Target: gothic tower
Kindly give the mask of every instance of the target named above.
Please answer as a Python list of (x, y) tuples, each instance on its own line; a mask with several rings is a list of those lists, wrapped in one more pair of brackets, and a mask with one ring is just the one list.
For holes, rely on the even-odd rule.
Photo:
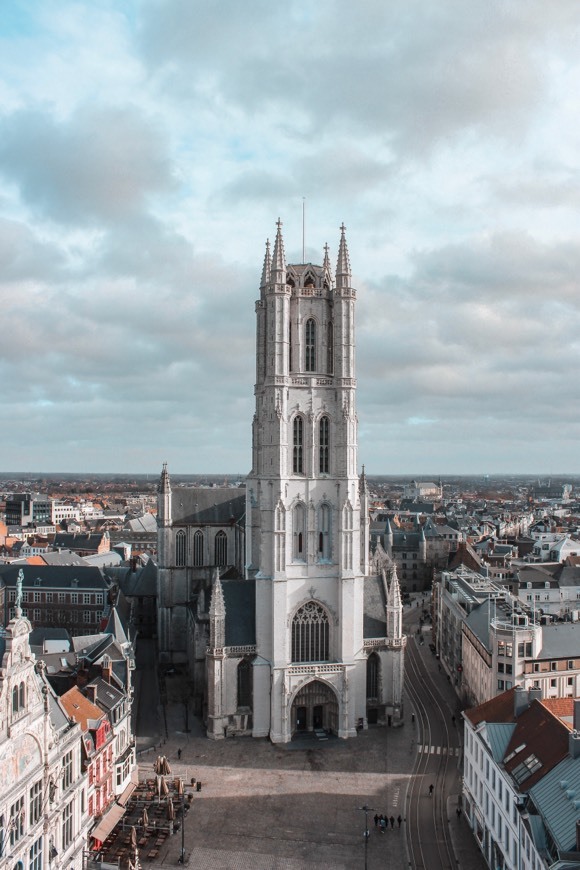
[(286, 263), (280, 220), (272, 253), (267, 244), (259, 297), (256, 305), (257, 325), (255, 405), (252, 465), (246, 492), (246, 576), (256, 581), (256, 657), (253, 664), (253, 736), (269, 736), (273, 742), (287, 742), (297, 730), (327, 729), (343, 737), (355, 735), (358, 721), (365, 716), (366, 658), (363, 649), (363, 581), (369, 571), (367, 482), (358, 476), (354, 322), (356, 295), (351, 283), (351, 272), (344, 225), (341, 230), (336, 271), (333, 276), (326, 245), (322, 265)]

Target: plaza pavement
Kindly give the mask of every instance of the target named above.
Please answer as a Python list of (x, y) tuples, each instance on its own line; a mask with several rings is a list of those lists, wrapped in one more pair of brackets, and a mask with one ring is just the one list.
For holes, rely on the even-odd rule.
[[(204, 870), (307, 870), (314, 868), (334, 868), (342, 870), (365, 867), (364, 812), (359, 808), (369, 805), (368, 870), (401, 870), (409, 867), (405, 844), (405, 822), (381, 834), (372, 821), (375, 813), (404, 818), (406, 789), (413, 768), (415, 744), (410, 722), (401, 728), (370, 728), (348, 742), (334, 738), (321, 742), (313, 736), (281, 746), (272, 745), (268, 740), (246, 737), (215, 741), (207, 739), (198, 718), (190, 717), (191, 732), (185, 734), (183, 703), (155, 704), (156, 672), (138, 666), (135, 676), (135, 698), (139, 700), (137, 739), (140, 779), (151, 777), (157, 754), (166, 754), (174, 774), (182, 776), (187, 784), (193, 777), (202, 783), (201, 792), (194, 791), (193, 805), (185, 821), (184, 838), (186, 865)], [(458, 860), (457, 868), (477, 867), (479, 854), (465, 820), (455, 818), (456, 796), (449, 799), (449, 823)], [(178, 866), (181, 854), (182, 830), (168, 839), (155, 862), (142, 855), (143, 868)]]

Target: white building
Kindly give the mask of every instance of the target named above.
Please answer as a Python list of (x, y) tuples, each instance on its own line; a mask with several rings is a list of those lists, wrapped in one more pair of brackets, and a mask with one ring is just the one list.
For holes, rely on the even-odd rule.
[[(189, 634), (189, 659), (198, 654), (206, 612), (209, 623), (207, 662), (207, 724), (209, 737), (220, 738), (229, 733), (247, 733), (284, 743), (301, 731), (331, 732), (346, 739), (370, 722), (397, 724), (401, 721), (404, 646), (399, 582), (392, 566), (379, 576), (371, 572), (369, 556), (369, 501), (365, 477), (358, 471), (354, 325), (356, 296), (352, 283), (344, 226), (341, 235), (336, 273), (332, 271), (326, 246), (322, 265), (286, 265), (280, 222), (272, 254), (267, 246), (257, 304), (256, 403), (253, 425), (252, 469), (246, 483), (243, 535), (237, 524), (236, 491), (229, 490), (230, 523), (208, 506), (203, 529), (197, 491), (172, 490), (166, 468), (162, 475), (159, 493), (159, 546), (160, 646), (166, 661)], [(194, 582), (196, 539), (201, 565), (228, 566), (227, 579), (214, 578), (209, 609), (203, 587), (195, 588), (195, 607), (188, 606)], [(243, 557), (244, 579), (235, 577), (236, 552)], [(211, 533), (212, 546), (203, 562), (203, 549)], [(217, 554), (217, 533), (228, 559)], [(178, 623), (190, 627), (175, 638)], [(219, 521), (212, 532), (211, 517)]]
[(580, 702), (560, 699), (540, 701), (540, 690), (524, 690), (518, 687), (464, 713), (465, 728), (463, 786), (463, 810), (489, 867), (505, 870), (539, 870), (545, 868), (570, 868), (580, 866), (580, 845), (577, 831), (580, 820), (580, 805), (576, 797), (580, 776)]
[(86, 846), (89, 822), (86, 794), (87, 784), (81, 761), (81, 733), (78, 725), (71, 722), (47, 681), (41, 663), (37, 663), (29, 645), (30, 622), (21, 615), (22, 588), (20, 584), (15, 616), (0, 639), (1, 664), (0, 673), (0, 769), (2, 773), (2, 788), (0, 792), (0, 868), (24, 868), (38, 870), (62, 868), (80, 870), (83, 866), (83, 850)]

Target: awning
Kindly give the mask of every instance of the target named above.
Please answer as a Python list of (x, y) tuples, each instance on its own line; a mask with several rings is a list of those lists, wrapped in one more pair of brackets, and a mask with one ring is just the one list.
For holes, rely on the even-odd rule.
[(91, 832), (90, 836), (95, 839), (103, 842), (118, 822), (124, 815), (126, 808), (115, 803), (102, 818), (95, 828)]
[(137, 787), (139, 783), (139, 777), (138, 768), (136, 768), (132, 771), (130, 781), (120, 796), (116, 799), (119, 804), (124, 807), (133, 793)]

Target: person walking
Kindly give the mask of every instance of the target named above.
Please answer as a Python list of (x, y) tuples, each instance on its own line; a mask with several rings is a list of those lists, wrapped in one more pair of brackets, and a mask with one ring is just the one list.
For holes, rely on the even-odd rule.
[(394, 828), (395, 819), (393, 815), (392, 814), (390, 818), (391, 829), (395, 829)]
[(403, 820), (400, 814), (399, 814), (397, 818), (398, 827), (400, 830), (401, 825)]
[(386, 828), (386, 820), (381, 814), (380, 819), (380, 827), (381, 833), (385, 834)]
[(428, 791), (429, 793), (429, 795), (431, 798), (434, 790), (434, 785), (430, 783)]
[(375, 828), (379, 827), (378, 826), (379, 820), (379, 816), (376, 812), (375, 814), (374, 819)]
[(181, 758), (182, 753), (182, 749), (180, 748), (178, 748), (177, 753), (178, 760), (182, 759)]

